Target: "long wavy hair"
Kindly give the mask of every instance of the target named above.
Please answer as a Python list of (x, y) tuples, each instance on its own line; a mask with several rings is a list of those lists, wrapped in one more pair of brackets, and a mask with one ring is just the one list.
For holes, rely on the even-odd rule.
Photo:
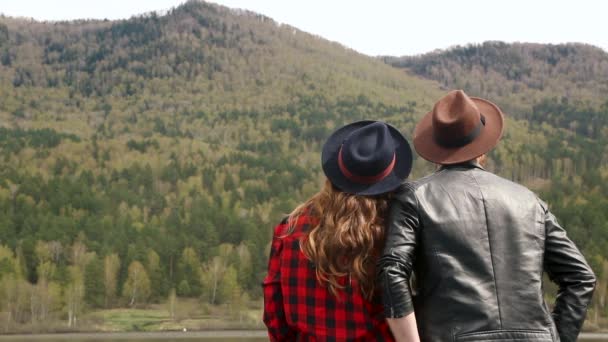
[(299, 216), (305, 213), (310, 217), (317, 218), (312, 222), (318, 222), (301, 241), (300, 246), (303, 253), (315, 266), (317, 280), (326, 286), (337, 297), (339, 291), (345, 288), (344, 281), (339, 281), (347, 276), (349, 280), (355, 279), (359, 285), (363, 295), (368, 299), (372, 297), (374, 291), (375, 275), (375, 263), (384, 244), (385, 230), (384, 226), (388, 205), (389, 194), (375, 196), (361, 196), (345, 193), (335, 188), (327, 179), (324, 187), (309, 199), (300, 205), (288, 217), (289, 227), (287, 234), (292, 233)]

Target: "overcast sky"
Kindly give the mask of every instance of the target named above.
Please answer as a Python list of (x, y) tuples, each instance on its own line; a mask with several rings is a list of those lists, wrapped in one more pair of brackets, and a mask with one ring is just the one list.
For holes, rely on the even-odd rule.
[[(596, 0), (565, 1), (561, 0), (512, 0), (508, 1), (476, 0), (318, 0), (215, 0), (214, 2), (235, 8), (245, 8), (268, 16), (276, 20), (340, 43), (363, 53), (374, 55), (410, 55), (423, 53), (452, 46), (493, 40), (548, 43), (581, 42), (596, 45), (608, 51), (608, 1)], [(183, 0), (0, 0), (0, 13), (11, 16), (30, 17), (41, 20), (60, 20), (85, 18), (116, 19), (156, 10), (165, 10), (180, 4)]]

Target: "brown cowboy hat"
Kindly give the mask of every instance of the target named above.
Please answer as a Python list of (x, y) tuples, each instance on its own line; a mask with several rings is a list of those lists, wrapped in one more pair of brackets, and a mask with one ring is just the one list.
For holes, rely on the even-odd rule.
[(491, 150), (501, 138), (503, 130), (503, 114), (499, 108), (491, 102), (484, 99), (467, 96), (461, 89), (450, 92), (435, 104), (433, 110), (425, 115), (415, 128), (413, 143), (418, 154), (428, 161), (444, 165), (461, 163), (475, 158)]

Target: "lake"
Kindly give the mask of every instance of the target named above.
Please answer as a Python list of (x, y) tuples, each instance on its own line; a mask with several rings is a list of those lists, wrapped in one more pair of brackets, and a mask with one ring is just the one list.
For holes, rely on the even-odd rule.
[(166, 332), (160, 333), (156, 332), (148, 333), (144, 332), (128, 333), (81, 333), (59, 334), (21, 335), (0, 335), (0, 342), (5, 341), (9, 341), (32, 342), (36, 341), (53, 342), (62, 342), (66, 341), (75, 342), (149, 342), (153, 341), (174, 342), (263, 342), (268, 340), (266, 336), (266, 331), (257, 330), (253, 331), (212, 331), (190, 332)]
[[(268, 341), (265, 331), (210, 331), (206, 332), (179, 332), (157, 333), (109, 333), (105, 334), (99, 333), (50, 334), (34, 335), (0, 335), (0, 341), (42, 342), (62, 342), (66, 341), (77, 342), (149, 342), (154, 341), (177, 342), (263, 342)], [(584, 334), (583, 338), (578, 339), (582, 342), (608, 342), (608, 334)]]

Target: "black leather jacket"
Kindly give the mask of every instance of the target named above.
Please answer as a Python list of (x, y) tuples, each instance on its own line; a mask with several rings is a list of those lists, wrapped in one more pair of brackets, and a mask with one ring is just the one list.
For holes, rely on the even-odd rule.
[[(381, 285), (387, 318), (400, 318), (415, 310), (421, 341), (552, 341), (575, 342), (581, 328), (595, 285), (595, 276), (582, 255), (544, 203), (526, 188), (488, 172), (474, 162), (443, 168), (426, 178), (405, 184), (391, 203), (385, 249), (378, 266), (378, 279)], [(559, 291), (553, 313), (549, 312), (543, 298), (543, 271), (547, 272), (551, 280), (559, 285)], [(412, 271), (415, 275), (414, 288), (410, 289)]]

